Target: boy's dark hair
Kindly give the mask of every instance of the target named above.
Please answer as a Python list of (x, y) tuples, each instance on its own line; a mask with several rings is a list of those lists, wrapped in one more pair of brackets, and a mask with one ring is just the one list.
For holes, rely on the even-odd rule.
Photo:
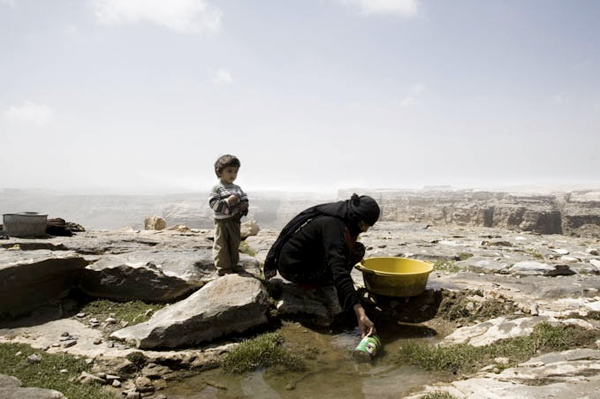
[(218, 158), (214, 166), (217, 177), (220, 177), (220, 175), (225, 168), (231, 166), (239, 168), (241, 164), (238, 158), (230, 154), (226, 154)]

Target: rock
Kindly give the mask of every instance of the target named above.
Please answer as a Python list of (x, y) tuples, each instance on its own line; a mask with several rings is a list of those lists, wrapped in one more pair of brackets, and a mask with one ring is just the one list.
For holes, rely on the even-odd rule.
[(572, 275), (576, 273), (566, 265), (551, 265), (544, 263), (533, 261), (522, 261), (515, 264), (507, 270), (512, 274), (521, 275), (542, 275), (547, 276)]
[(166, 307), (155, 313), (153, 317), (146, 322), (119, 330), (111, 334), (111, 338), (127, 341), (142, 349), (163, 348), (173, 348), (200, 344), (233, 333), (239, 333), (266, 323), (269, 303), (266, 291), (258, 279), (231, 274), (222, 277), (209, 283), (186, 299)]
[(260, 228), (256, 220), (252, 219), (248, 221), (241, 224), (241, 236), (243, 240), (251, 236), (255, 236), (259, 233), (260, 229)]
[(54, 390), (30, 387), (22, 387), (22, 384), (20, 380), (14, 377), (0, 374), (0, 398), (5, 399), (68, 399), (61, 392)]
[(42, 358), (40, 354), (39, 354), (36, 353), (31, 355), (26, 358), (27, 363), (32, 364), (41, 362)]
[(142, 397), (141, 393), (135, 391), (131, 391), (131, 390), (129, 391), (123, 391), (122, 393), (125, 399), (141, 399)]
[(214, 274), (213, 270), (200, 269), (197, 265), (205, 263), (205, 267), (215, 269), (211, 262), (204, 255), (190, 251), (142, 251), (130, 254), (112, 255), (107, 255), (90, 265), (84, 270), (80, 284), (82, 291), (91, 296), (121, 301), (135, 300), (165, 302), (169, 302), (182, 297), (196, 290), (206, 283)]
[(106, 384), (106, 381), (102, 378), (96, 375), (85, 372), (81, 372), (83, 373), (77, 378), (78, 382), (85, 385), (94, 383), (98, 383), (102, 385)]
[(191, 232), (191, 229), (186, 226), (182, 225), (176, 225), (169, 228), (168, 229), (168, 230), (173, 231), (177, 231), (181, 233), (187, 233)]
[(80, 277), (88, 262), (83, 257), (70, 251), (57, 251), (39, 250), (25, 251), (9, 251), (0, 249), (1, 253), (0, 258), (0, 318), (4, 316), (13, 317), (25, 314), (42, 306), (65, 297), (77, 286)]
[(53, 219), (48, 219), (46, 227), (46, 234), (57, 236), (72, 236), (73, 232), (68, 228), (65, 220), (61, 218), (57, 218)]
[(166, 220), (158, 216), (152, 215), (150, 216), (146, 216), (145, 220), (144, 221), (144, 229), (147, 230), (164, 230), (166, 227)]
[(537, 324), (548, 320), (548, 317), (537, 316), (510, 320), (504, 317), (500, 317), (486, 321), (470, 327), (462, 327), (446, 337), (441, 345), (452, 344), (468, 344), (474, 346), (482, 346), (489, 345), (500, 340), (510, 338), (529, 335)]
[(446, 384), (437, 384), (433, 386), (428, 386), (420, 392), (411, 394), (404, 399), (420, 399), (427, 393), (447, 393), (457, 398), (470, 399), (487, 398), (508, 399), (521, 398), (526, 399), (563, 398), (575, 397), (580, 398), (597, 398), (600, 390), (600, 350), (576, 349), (562, 352), (556, 352), (536, 357), (515, 367), (508, 368), (497, 374), (493, 373), (481, 373), (471, 378), (463, 379)]
[(474, 256), (465, 260), (456, 262), (456, 266), (466, 269), (475, 273), (498, 273), (502, 272), (508, 268), (509, 266), (508, 262), (504, 260), (499, 260), (489, 257), (478, 256)]
[(151, 380), (148, 378), (143, 376), (139, 376), (141, 377), (136, 378), (134, 382), (137, 391), (143, 394), (143, 393), (154, 392), (155, 390)]
[(142, 369), (141, 374), (151, 379), (155, 379), (160, 378), (173, 372), (168, 366), (158, 365), (154, 363), (149, 363)]
[(337, 315), (342, 313), (336, 291), (334, 287), (329, 287), (310, 289), (303, 289), (280, 278), (275, 278), (269, 281), (272, 292), (280, 292), (274, 298), (276, 302), (277, 313), (279, 317), (297, 319), (310, 322), (316, 325), (327, 327), (331, 325)]

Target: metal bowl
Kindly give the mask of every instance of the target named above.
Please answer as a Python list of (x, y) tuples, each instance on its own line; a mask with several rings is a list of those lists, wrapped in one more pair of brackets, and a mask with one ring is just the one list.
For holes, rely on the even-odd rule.
[(22, 213), (7, 214), (3, 214), (3, 224), (5, 233), (10, 236), (19, 237), (26, 237), (30, 236), (34, 237), (39, 236), (44, 236), (47, 228), (47, 214), (40, 214), (36, 212), (20, 212)]
[(362, 272), (366, 289), (372, 293), (386, 296), (399, 297), (407, 297), (419, 295), (425, 291), (428, 277), (433, 270), (433, 265), (428, 262), (413, 259), (396, 257), (378, 257), (365, 259), (355, 266), (359, 270)]

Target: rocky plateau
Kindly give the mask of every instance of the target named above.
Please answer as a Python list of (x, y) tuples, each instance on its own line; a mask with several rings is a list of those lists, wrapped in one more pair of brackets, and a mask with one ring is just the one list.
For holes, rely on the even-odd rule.
[[(169, 229), (157, 230), (126, 228), (119, 230), (90, 230), (67, 237), (22, 238), (8, 237), (0, 242), (0, 342), (24, 343), (47, 353), (67, 353), (86, 358), (93, 366), (93, 374), (80, 376), (80, 381), (99, 378), (125, 397), (166, 398), (169, 384), (176, 383), (176, 376), (218, 368), (222, 356), (238, 344), (240, 338), (268, 329), (278, 320), (297, 322), (319, 331), (332, 329), (342, 314), (332, 289), (304, 291), (278, 277), (268, 283), (261, 279), (261, 264), (278, 233), (278, 228), (254, 228), (245, 241), (252, 254), (242, 254), (241, 263), (247, 273), (218, 277), (211, 260), (212, 230), (185, 227), (166, 218)], [(362, 398), (404, 397), (414, 399), (436, 392), (446, 392), (459, 399), (494, 398), (600, 398), (600, 240), (597, 234), (599, 201), (597, 192), (525, 197), (461, 191), (453, 194), (433, 193), (426, 198), (408, 193), (370, 192), (383, 206), (383, 219), (361, 237), (369, 257), (388, 256), (413, 258), (435, 263), (424, 294), (408, 298), (365, 297), (375, 322), (395, 322), (438, 329), (440, 344), (463, 343), (475, 346), (490, 345), (507, 338), (528, 335), (541, 322), (577, 326), (596, 335), (595, 345), (542, 354), (504, 369), (493, 365), (452, 380), (411, 386), (405, 392), (396, 387), (362, 391)], [(100, 320), (78, 313), (73, 294), (120, 302), (136, 300), (165, 305), (144, 322), (130, 325), (108, 318)], [(438, 328), (446, 300), (461, 297), (468, 299), (462, 312), (471, 315), (445, 324), (450, 330)], [(25, 398), (25, 388), (8, 376), (0, 377), (0, 392), (7, 398)], [(140, 351), (149, 362), (145, 370), (132, 375), (128, 355)], [(502, 303), (504, 311), (492, 317), (478, 312), (485, 302)], [(353, 270), (352, 275), (357, 287), (365, 287), (361, 272)], [(294, 214), (296, 207), (278, 207), (280, 215)], [(273, 397), (288, 397), (286, 391), (277, 391)], [(49, 392), (47, 398), (60, 398), (57, 393)]]

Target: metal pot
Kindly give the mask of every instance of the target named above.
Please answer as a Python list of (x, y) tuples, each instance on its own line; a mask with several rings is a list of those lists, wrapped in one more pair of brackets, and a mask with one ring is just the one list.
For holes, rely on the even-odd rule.
[(3, 214), (3, 224), (5, 233), (11, 236), (17, 237), (38, 236), (44, 236), (46, 231), (47, 219), (47, 215), (43, 214), (39, 214), (36, 212), (20, 212), (22, 213), (8, 214)]

